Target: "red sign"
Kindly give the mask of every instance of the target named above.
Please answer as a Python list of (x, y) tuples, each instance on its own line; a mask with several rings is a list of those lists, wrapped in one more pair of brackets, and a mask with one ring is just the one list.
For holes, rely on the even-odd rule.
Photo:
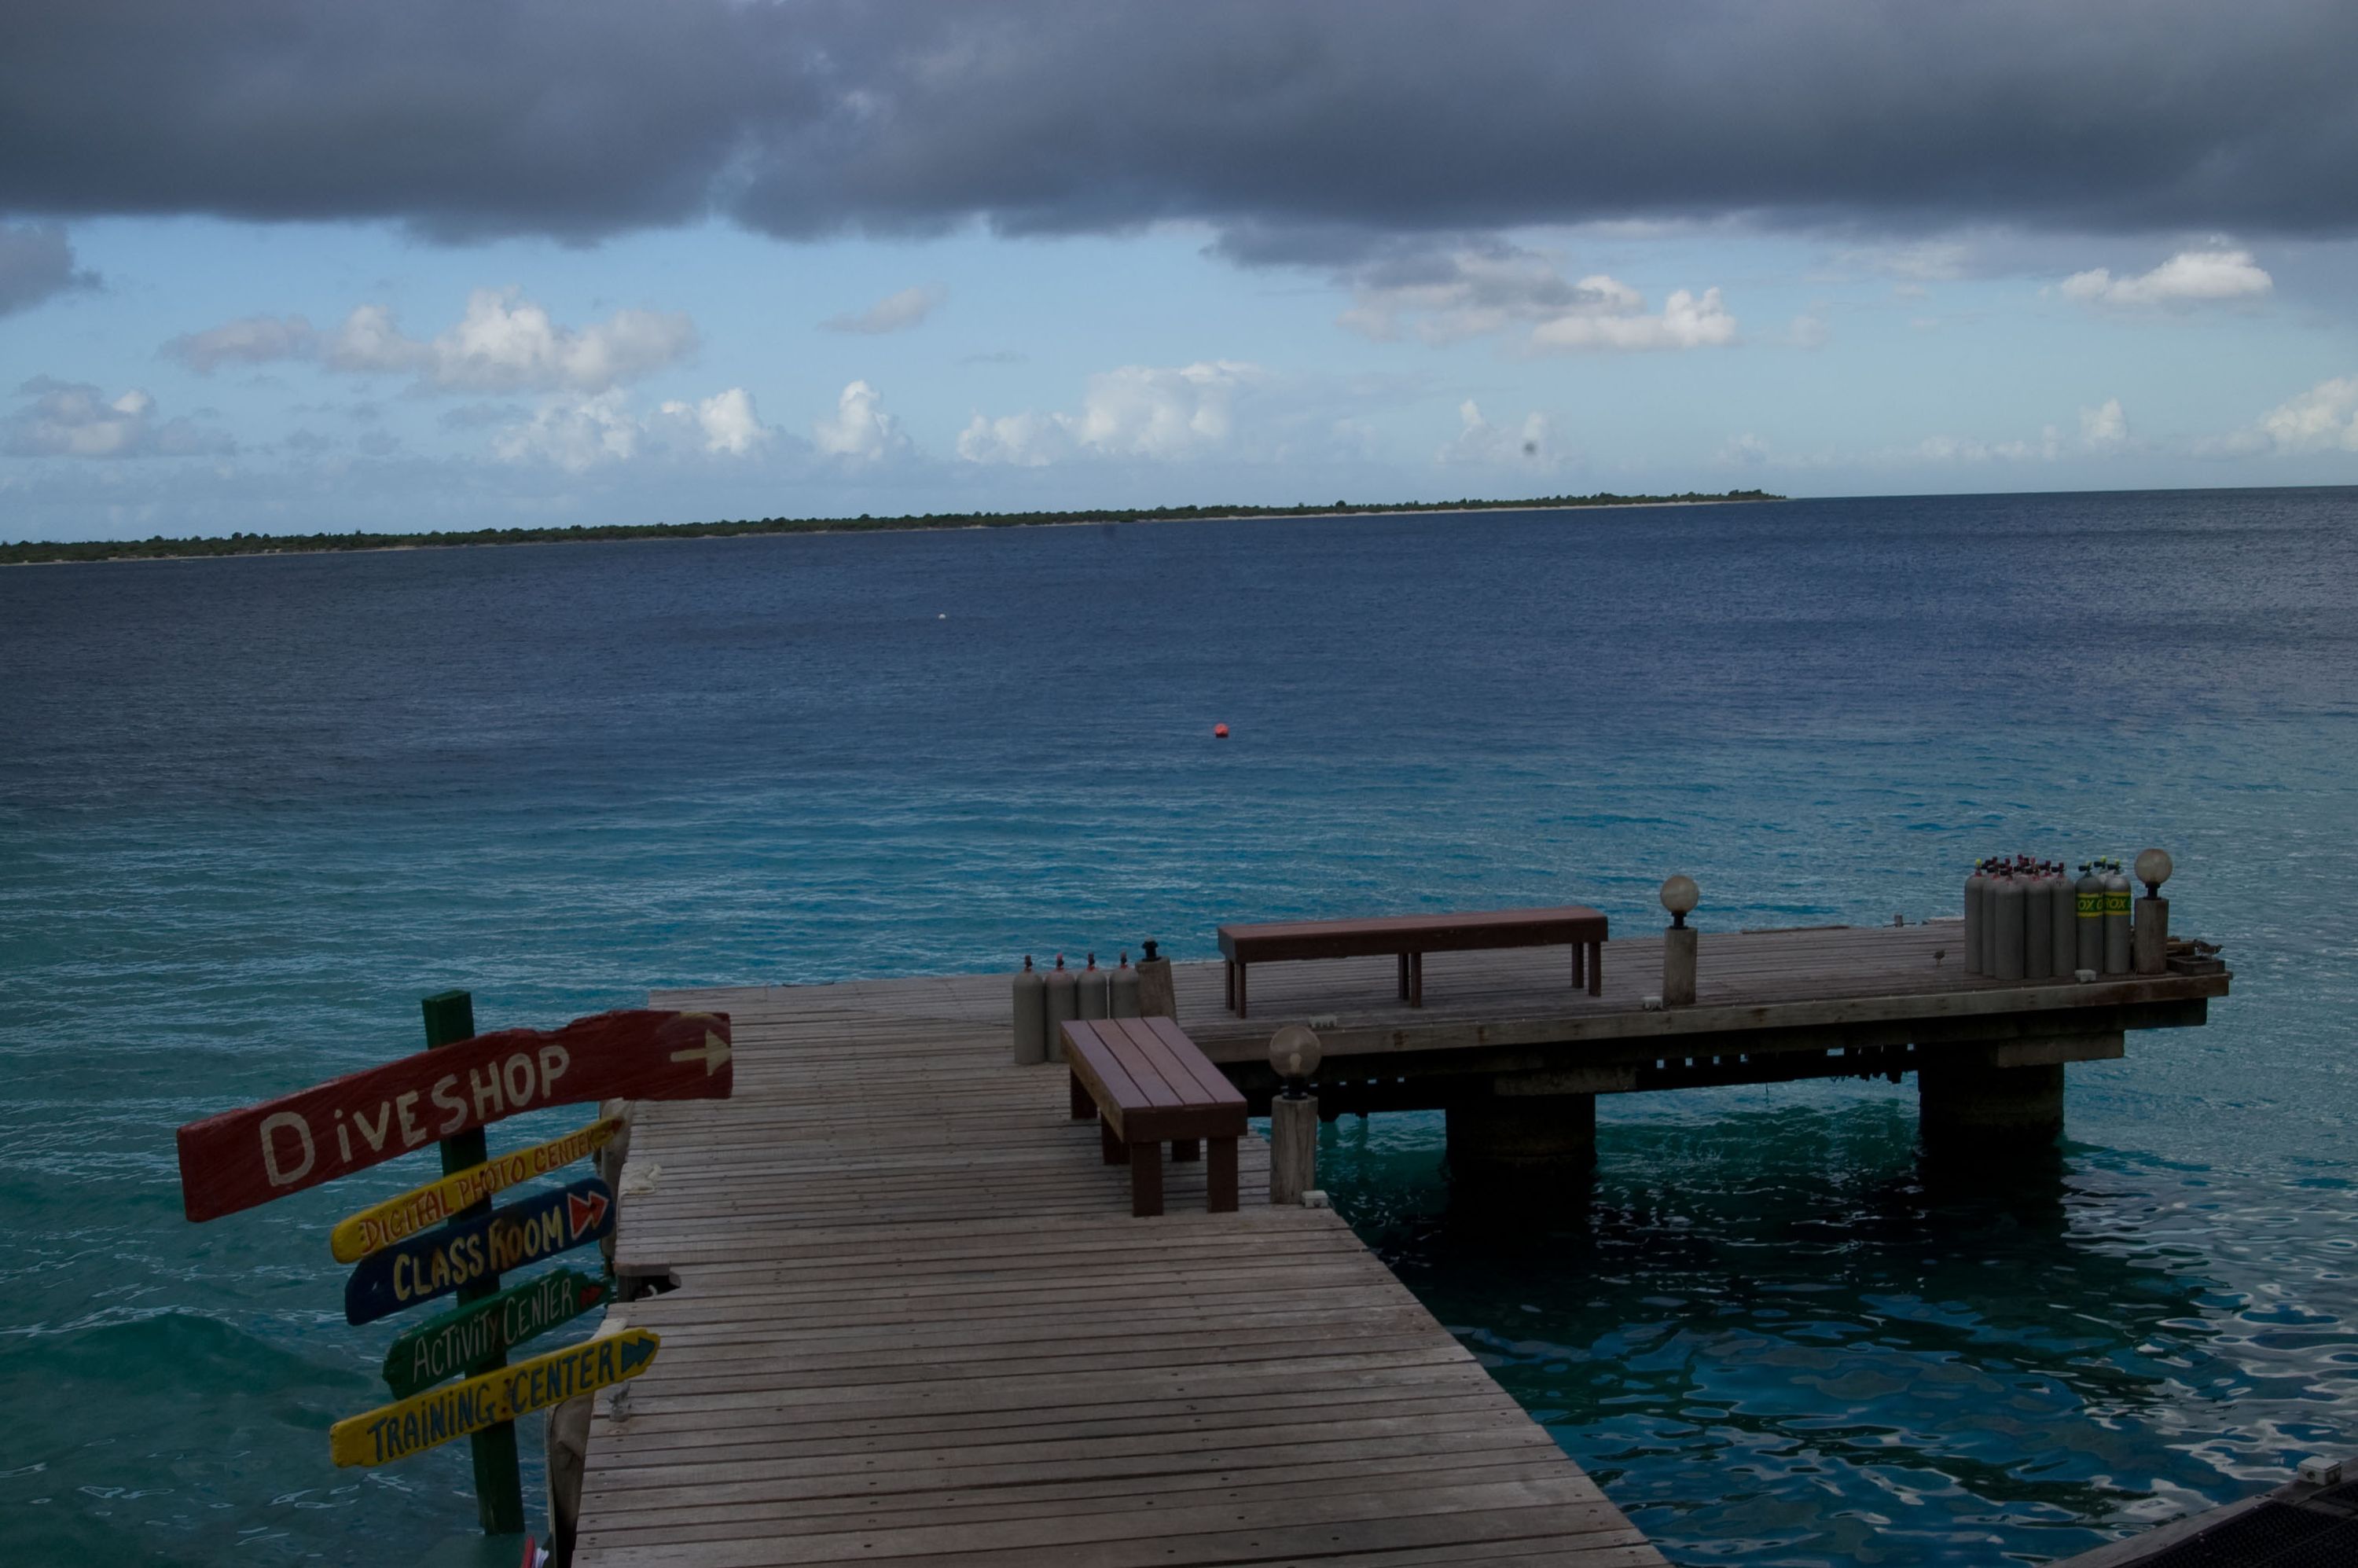
[(593, 1015), (548, 1032), (517, 1029), (495, 1032), (412, 1055), (260, 1105), (230, 1111), (180, 1127), (178, 1141), (185, 1211), (192, 1222), (219, 1217), (341, 1177), (506, 1117), (555, 1105), (616, 1099), (726, 1098), (731, 1093), (730, 1024), (727, 1015), (636, 1010)]
[(603, 1190), (592, 1189), (585, 1194), (568, 1190), (566, 1195), (568, 1227), (571, 1233), (578, 1236), (590, 1234), (600, 1227), (611, 1201)]

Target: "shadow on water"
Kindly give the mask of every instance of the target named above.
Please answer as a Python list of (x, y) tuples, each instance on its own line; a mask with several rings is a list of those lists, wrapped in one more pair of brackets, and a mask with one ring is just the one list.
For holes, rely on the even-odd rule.
[(1975, 1162), (1931, 1164), (1919, 1155), (1912, 1106), (1889, 1100), (1828, 1108), (1737, 1109), (1704, 1123), (1600, 1125), (1598, 1172), (1586, 1188), (1518, 1195), (1450, 1182), (1438, 1115), (1336, 1122), (1322, 1142), (1322, 1180), (1364, 1238), (1676, 1563), (2030, 1563), (2086, 1549), (2153, 1515), (2174, 1513), (2220, 1493), (2223, 1476), (2193, 1454), (2164, 1455), (2180, 1472), (2155, 1476), (2155, 1429), (2177, 1425), (2190, 1392), (2222, 1381), (2201, 1251), (2127, 1237), (2111, 1217), (2180, 1180), (2166, 1168), (2116, 1171), (2088, 1149)]

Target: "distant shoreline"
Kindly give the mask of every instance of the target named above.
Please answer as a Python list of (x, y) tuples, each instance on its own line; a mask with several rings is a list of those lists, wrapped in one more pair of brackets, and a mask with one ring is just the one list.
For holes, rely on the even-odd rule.
[(762, 535), (1100, 524), (1125, 523), (1387, 516), (1545, 510), (1576, 510), (1772, 502), (1788, 498), (1756, 490), (1711, 494), (1625, 495), (1559, 496), (1494, 502), (1401, 503), (1285, 507), (1191, 507), (1001, 514), (962, 514), (817, 519), (773, 518), (731, 522), (526, 527), (409, 534), (263, 535), (135, 540), (53, 541), (0, 545), (0, 566), (348, 553), (646, 539), (729, 538)]

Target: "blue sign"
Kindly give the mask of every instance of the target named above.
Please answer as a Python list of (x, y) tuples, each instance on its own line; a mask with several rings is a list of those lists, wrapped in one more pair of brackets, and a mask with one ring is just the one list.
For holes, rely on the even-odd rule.
[(611, 1192), (603, 1181), (590, 1177), (559, 1190), (492, 1210), (490, 1214), (411, 1237), (362, 1260), (347, 1281), (347, 1321), (357, 1325), (453, 1292), (466, 1286), (607, 1236), (612, 1230), (615, 1214)]

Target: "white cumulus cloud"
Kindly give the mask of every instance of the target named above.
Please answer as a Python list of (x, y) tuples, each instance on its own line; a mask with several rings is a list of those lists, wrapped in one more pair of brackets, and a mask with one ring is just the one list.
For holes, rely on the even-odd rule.
[(1827, 449), (1807, 454), (1788, 454), (1756, 434), (1746, 432), (1726, 442), (1712, 459), (1722, 469), (1804, 470), (1851, 467), (1902, 470), (1924, 466), (1958, 467), (2042, 464), (2107, 458), (2137, 449), (2120, 398), (2078, 409), (2076, 440), (2060, 424), (2045, 424), (2035, 436), (1997, 439), (1942, 434), (1871, 449)]
[(1737, 322), (1725, 308), (1719, 288), (1712, 287), (1699, 297), (1682, 289), (1670, 295), (1660, 316), (1643, 314), (1641, 305), (1635, 309), (1567, 314), (1540, 324), (1532, 330), (1531, 341), (1536, 347), (1570, 351), (1591, 350), (1635, 351), (1725, 346), (1736, 341)]
[(2055, 460), (2064, 451), (2060, 427), (2048, 424), (2036, 442), (2018, 438), (1999, 442), (1942, 435), (1929, 437), (1897, 455), (1902, 460), (1942, 464), (1972, 464)]
[(2112, 308), (2186, 309), (2203, 305), (2250, 301), (2269, 294), (2274, 281), (2247, 250), (2216, 248), (2180, 253), (2145, 274), (2116, 276), (2102, 266), (2071, 275), (2059, 287), (2064, 297), (2088, 305)]
[(957, 454), (968, 461), (1023, 467), (1043, 467), (1069, 454), (1073, 448), (1062, 420), (1069, 416), (1029, 411), (992, 418), (977, 413), (957, 438)]
[(2128, 427), (2119, 399), (2115, 396), (2094, 407), (2083, 407), (2079, 412), (2082, 446), (2093, 450), (2109, 450), (2124, 445), (2128, 439)]
[[(387, 334), (369, 334), (389, 354), (386, 368), (407, 369), (421, 352), (433, 384), (445, 389), (496, 392), (543, 389), (600, 394), (677, 362), (697, 347), (697, 330), (685, 314), (627, 309), (579, 330), (558, 327), (543, 308), (523, 300), (513, 291), (478, 290), (471, 293), (462, 320), (427, 344), (412, 344)], [(353, 333), (340, 334), (339, 352), (349, 355), (362, 351)]]
[(1747, 431), (1730, 438), (1713, 458), (1714, 465), (1724, 468), (1756, 468), (1767, 465), (1776, 459), (1776, 454), (1768, 442), (1755, 433)]
[(1549, 416), (1534, 410), (1518, 424), (1501, 427), (1489, 424), (1474, 400), (1466, 399), (1459, 406), (1460, 431), (1455, 439), (1436, 452), (1437, 462), (1552, 471), (1563, 461)]
[(266, 316), (240, 319), (203, 331), (178, 337), (163, 345), (163, 351), (201, 373), (211, 373), (225, 363), (260, 363), (310, 357), (319, 352), (320, 336), (306, 318), (297, 315), (282, 318)]
[(302, 316), (246, 318), (171, 340), (163, 351), (203, 373), (225, 364), (309, 360), (347, 373), (414, 375), (420, 389), (471, 393), (561, 392), (594, 396), (677, 362), (694, 351), (699, 339), (692, 320), (683, 313), (626, 309), (579, 330), (558, 325), (546, 309), (514, 290), (478, 289), (471, 293), (460, 321), (428, 341), (404, 334), (389, 308), (375, 303), (358, 306), (333, 331), (320, 331)]
[(839, 395), (835, 415), (813, 421), (813, 440), (821, 453), (854, 463), (873, 463), (891, 453), (907, 449), (910, 444), (896, 417), (884, 411), (879, 393), (863, 379), (848, 384)]
[(863, 311), (842, 313), (819, 323), (825, 330), (855, 334), (885, 334), (918, 325), (946, 299), (946, 291), (935, 287), (915, 287), (900, 291), (874, 303)]
[(528, 422), (503, 429), (492, 438), (492, 453), (502, 460), (513, 463), (547, 463), (576, 474), (605, 463), (626, 460), (637, 455), (643, 432), (640, 423), (627, 409), (622, 393), (610, 392), (590, 397), (551, 400), (541, 406)]
[(1174, 367), (1126, 366), (1090, 376), (1078, 412), (1023, 413), (994, 418), (977, 414), (957, 440), (959, 456), (973, 462), (1039, 466), (1076, 455), (1174, 461), (1230, 448), (1236, 438), (1235, 406), (1268, 379), (1265, 371), (1250, 362), (1221, 360)]
[(733, 387), (695, 403), (670, 401), (661, 405), (661, 414), (691, 428), (703, 451), (708, 454), (741, 457), (753, 453), (766, 444), (773, 431), (761, 421), (751, 394), (741, 387)]
[(493, 434), (490, 447), (494, 457), (508, 463), (550, 465), (577, 475), (608, 464), (642, 460), (752, 457), (764, 449), (776, 432), (761, 421), (750, 392), (736, 386), (698, 401), (665, 401), (652, 417), (641, 418), (620, 388), (593, 395), (557, 395), (545, 399), (527, 420), (509, 424)]
[(2270, 411), (2260, 420), (2260, 427), (2277, 448), (2287, 450), (2338, 449), (2358, 451), (2358, 376), (2328, 380)]
[(1360, 265), (1342, 277), (1353, 293), (1353, 306), (1339, 319), (1342, 325), (1380, 341), (1412, 335), (1427, 343), (1444, 344), (1480, 336), (1513, 334), (1529, 349), (1564, 351), (1671, 350), (1725, 345), (1736, 341), (1737, 326), (1717, 288), (1671, 293), (1660, 315), (1650, 314), (1642, 292), (1606, 273), (1568, 278), (1551, 257), (1528, 248), (1495, 243), (1440, 251), (1412, 250)]
[(2253, 426), (2222, 438), (2202, 442), (2199, 449), (2211, 456), (2237, 456), (2266, 453), (2282, 455), (2338, 451), (2358, 452), (2358, 375), (2325, 380), (2264, 414)]
[(159, 416), (156, 400), (147, 391), (134, 388), (110, 398), (96, 385), (37, 376), (19, 385), (18, 395), (29, 401), (0, 424), (0, 449), (13, 455), (30, 457), (71, 457), (97, 460), (227, 452), (233, 446), (227, 436), (182, 417), (167, 420)]

